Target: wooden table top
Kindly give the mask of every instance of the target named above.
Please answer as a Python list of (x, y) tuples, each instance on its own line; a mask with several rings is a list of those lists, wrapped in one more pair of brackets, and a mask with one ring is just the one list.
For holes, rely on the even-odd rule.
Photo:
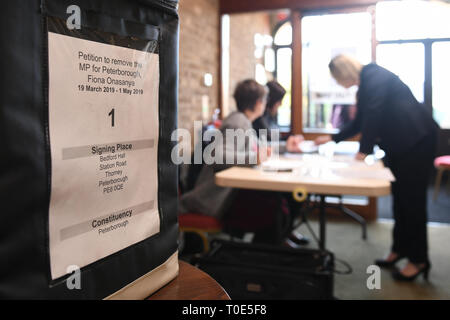
[(328, 195), (355, 195), (373, 197), (385, 196), (390, 194), (392, 173), (379, 161), (372, 165), (368, 165), (361, 161), (357, 161), (352, 158), (344, 156), (336, 156), (330, 159), (317, 155), (305, 155), (290, 158), (282, 157), (273, 163), (282, 167), (293, 167), (292, 172), (272, 172), (258, 168), (233, 167), (217, 173), (215, 177), (216, 184), (220, 186), (247, 189), (292, 192), (295, 188), (302, 187), (309, 193)]
[(230, 298), (224, 289), (212, 278), (208, 274), (197, 268), (179, 259), (179, 275), (173, 280), (150, 296), (148, 300), (230, 300)]

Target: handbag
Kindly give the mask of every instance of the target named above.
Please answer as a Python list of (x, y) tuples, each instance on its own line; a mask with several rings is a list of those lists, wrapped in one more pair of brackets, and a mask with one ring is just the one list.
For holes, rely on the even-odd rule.
[(276, 192), (256, 190), (236, 189), (233, 200), (226, 212), (223, 219), (224, 229), (229, 234), (242, 237), (246, 233), (254, 233), (254, 238), (252, 242), (268, 244), (280, 244), (285, 238), (291, 230), (292, 218), (292, 213), (285, 194)]

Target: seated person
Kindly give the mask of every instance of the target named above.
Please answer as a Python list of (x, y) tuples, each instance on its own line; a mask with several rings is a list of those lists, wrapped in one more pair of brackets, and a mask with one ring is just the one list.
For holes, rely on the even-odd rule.
[[(215, 173), (219, 171), (235, 165), (244, 166), (251, 166), (259, 164), (267, 159), (270, 155), (271, 149), (259, 146), (255, 131), (252, 128), (252, 122), (264, 113), (266, 96), (267, 95), (266, 88), (262, 86), (253, 80), (244, 80), (237, 85), (234, 93), (234, 97), (237, 106), (237, 110), (224, 119), (220, 130), (224, 136), (221, 148), (217, 148), (224, 151), (221, 157), (222, 163), (205, 164), (202, 169), (196, 182), (194, 188), (181, 196), (179, 206), (179, 213), (198, 213), (212, 216), (221, 219), (233, 203), (236, 189), (222, 187), (215, 185)], [(235, 145), (230, 141), (226, 141), (226, 132), (228, 129), (237, 130), (241, 129), (249, 134), (244, 144), (239, 144)], [(287, 145), (288, 150), (291, 152), (296, 152), (296, 147)], [(280, 146), (280, 152), (284, 152), (285, 148)], [(228, 161), (228, 164), (226, 160), (231, 158), (234, 161)], [(238, 161), (238, 158), (244, 159), (244, 161)]]
[[(260, 117), (253, 122), (253, 127), (260, 135), (264, 133), (260, 129), (267, 129), (267, 140), (271, 142), (272, 138), (270, 129), (279, 130), (280, 128), (277, 119), (278, 108), (279, 108), (286, 93), (286, 91), (277, 81), (271, 81), (266, 84), (269, 91), (264, 115)], [(284, 143), (286, 143), (290, 152), (301, 152), (299, 144), (304, 140), (303, 135), (290, 135), (287, 140), (287, 142), (280, 142), (280, 146)], [(310, 239), (297, 232), (293, 232), (286, 241), (291, 246), (308, 244)], [(283, 193), (282, 195), (285, 199), (290, 209), (290, 213), (297, 213), (300, 209), (300, 205), (294, 201), (290, 193)]]
[[(270, 149), (257, 149), (257, 138), (256, 135), (245, 140), (245, 144), (234, 147), (228, 148), (228, 143), (223, 140), (223, 164), (215, 163), (203, 166), (193, 189), (181, 196), (179, 207), (180, 214), (190, 212), (194, 212), (221, 218), (229, 205), (232, 194), (232, 188), (228, 188), (220, 187), (215, 184), (215, 173), (237, 164), (237, 161), (231, 164), (227, 163), (227, 155), (232, 154), (234, 159), (240, 157), (245, 159), (244, 163), (240, 166), (251, 166), (263, 161), (269, 156)], [(234, 97), (237, 107), (237, 111), (233, 112), (223, 120), (220, 130), (225, 138), (227, 129), (237, 130), (241, 129), (245, 131), (252, 129), (252, 121), (261, 116), (264, 112), (266, 96), (266, 89), (254, 80), (244, 80), (237, 85), (234, 93)], [(256, 163), (251, 163), (250, 159), (256, 159)]]
[[(253, 127), (258, 133), (260, 129), (279, 129), (277, 118), (278, 109), (281, 105), (282, 100), (286, 92), (286, 91), (278, 82), (274, 81), (270, 81), (266, 85), (269, 91), (265, 110), (264, 114), (253, 122)], [(270, 139), (270, 136), (267, 137)]]
[[(278, 109), (281, 105), (283, 99), (286, 93), (286, 91), (278, 82), (274, 81), (269, 81), (266, 85), (269, 91), (265, 110), (264, 114), (258, 118), (252, 123), (253, 127), (260, 138), (263, 132), (259, 130), (266, 129), (267, 131), (267, 140), (270, 141), (277, 138), (271, 136), (271, 130), (280, 130), (277, 119)], [(285, 143), (287, 148), (290, 152), (301, 152), (299, 145), (304, 139), (302, 135), (290, 135), (287, 140), (287, 142), (279, 142), (280, 149)], [(278, 132), (278, 138), (280, 135)]]

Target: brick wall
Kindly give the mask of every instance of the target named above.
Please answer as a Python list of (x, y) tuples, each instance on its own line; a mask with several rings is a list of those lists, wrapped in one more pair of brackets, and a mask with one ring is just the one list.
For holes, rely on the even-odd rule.
[[(180, 26), (179, 67), (179, 104), (178, 127), (185, 128), (191, 131), (193, 127), (193, 120), (202, 120), (202, 96), (207, 96), (209, 101), (209, 107), (210, 113), (219, 106), (218, 101), (219, 76), (218, 72), (219, 68), (219, 0), (181, 0), (179, 6)], [(203, 78), (205, 73), (210, 73), (213, 77), (213, 83), (212, 87), (206, 87), (203, 83)]]
[(255, 58), (254, 53), (256, 48), (254, 42), (254, 35), (258, 33), (263, 35), (266, 34), (270, 35), (270, 22), (269, 15), (264, 12), (254, 13), (236, 14), (230, 15), (230, 64), (229, 99), (229, 111), (235, 110), (235, 103), (232, 97), (235, 87), (239, 81), (249, 78), (255, 79), (255, 69), (257, 62), (261, 63), (264, 61)]
[[(179, 105), (178, 126), (193, 131), (193, 120), (202, 120), (202, 101), (206, 95), (209, 103), (209, 115), (219, 106), (219, 68), (220, 64), (219, 37), (220, 20), (219, 13), (219, 0), (181, 0), (179, 8), (180, 21), (179, 94)], [(230, 74), (228, 89), (229, 106), (224, 108), (228, 110), (235, 110), (235, 105), (232, 95), (236, 84), (243, 79), (255, 77), (255, 66), (258, 61), (254, 56), (255, 47), (254, 42), (255, 33), (270, 34), (270, 21), (268, 13), (261, 12), (256, 13), (236, 14), (230, 15), (230, 66), (229, 70)], [(213, 87), (207, 87), (202, 83), (205, 72), (213, 75)]]

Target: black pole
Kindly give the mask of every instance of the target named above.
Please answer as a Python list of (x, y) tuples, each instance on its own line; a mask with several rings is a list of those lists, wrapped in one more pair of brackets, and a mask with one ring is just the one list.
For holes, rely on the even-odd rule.
[(324, 195), (320, 195), (320, 210), (319, 214), (320, 234), (320, 250), (325, 250), (326, 236), (326, 230), (325, 226), (326, 226), (325, 206), (325, 197)]
[(425, 51), (424, 54), (425, 64), (424, 73), (425, 71), (424, 80), (424, 103), (428, 108), (431, 113), (432, 111), (432, 46), (433, 42), (429, 40), (424, 40), (424, 47)]

